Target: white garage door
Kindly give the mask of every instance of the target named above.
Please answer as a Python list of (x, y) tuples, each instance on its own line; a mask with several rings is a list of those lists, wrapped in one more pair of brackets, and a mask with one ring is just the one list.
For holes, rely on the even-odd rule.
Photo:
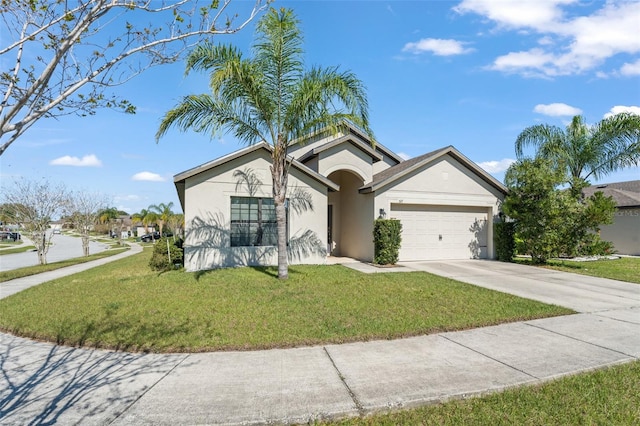
[(401, 204), (391, 204), (391, 217), (400, 220), (403, 226), (402, 235), (402, 242), (399, 257), (401, 261), (487, 258), (487, 222), (488, 210), (476, 207), (441, 206), (429, 205)]

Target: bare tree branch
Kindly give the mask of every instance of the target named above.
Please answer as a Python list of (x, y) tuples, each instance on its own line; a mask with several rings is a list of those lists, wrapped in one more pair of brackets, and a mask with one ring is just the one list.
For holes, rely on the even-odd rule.
[(81, 2), (70, 2), (59, 0), (0, 0), (0, 15), (4, 25), (0, 51), (0, 65), (10, 71), (0, 71), (0, 88), (4, 93), (0, 106), (0, 155), (34, 123), (44, 117), (56, 117), (69, 114), (92, 115), (99, 108), (113, 108), (129, 113), (135, 113), (135, 107), (127, 99), (105, 94), (106, 88), (121, 85), (153, 66), (175, 62), (185, 51), (204, 38), (217, 34), (232, 34), (246, 27), (273, 0), (255, 0), (242, 20), (239, 11), (232, 11), (232, 0), (88, 0)]

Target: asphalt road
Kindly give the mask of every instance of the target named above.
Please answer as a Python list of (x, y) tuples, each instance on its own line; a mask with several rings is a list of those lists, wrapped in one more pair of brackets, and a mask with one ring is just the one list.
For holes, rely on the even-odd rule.
[[(52, 243), (47, 254), (47, 262), (51, 263), (68, 259), (79, 257), (83, 256), (81, 238), (68, 236), (61, 234), (54, 235), (51, 241)], [(0, 255), (0, 271), (5, 271), (24, 267), (38, 265), (38, 259), (37, 254), (34, 250), (22, 253)], [(109, 247), (105, 244), (91, 241), (90, 244), (90, 254), (101, 252)], [(33, 243), (22, 235), (23, 244), (30, 245)]]

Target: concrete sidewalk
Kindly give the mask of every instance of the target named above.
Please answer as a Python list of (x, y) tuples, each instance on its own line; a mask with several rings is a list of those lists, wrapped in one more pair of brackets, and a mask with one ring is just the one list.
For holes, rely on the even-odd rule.
[(80, 272), (108, 263), (136, 254), (141, 252), (143, 248), (138, 244), (130, 244), (130, 249), (124, 252), (118, 254), (87, 262), (62, 268), (39, 274), (33, 275), (4, 282), (0, 282), (0, 299), (4, 298), (23, 290), (36, 285), (59, 278)]
[[(389, 341), (379, 341), (264, 351), (191, 354), (139, 354), (61, 347), (0, 334), (0, 424), (50, 423), (115, 424), (233, 424), (302, 423), (318, 419), (360, 415), (376, 411), (407, 407), (495, 391), (514, 386), (549, 380), (560, 376), (638, 359), (640, 355), (640, 300), (635, 304), (625, 297), (618, 297), (620, 306), (567, 316)], [(617, 282), (612, 292), (628, 292), (633, 299), (640, 286)], [(510, 276), (506, 271), (502, 281), (515, 283), (522, 274)], [(500, 264), (492, 262), (480, 267), (501, 268)], [(606, 292), (607, 285), (597, 286), (599, 292)], [(565, 277), (569, 288), (574, 277)], [(565, 292), (568, 301), (573, 293)], [(562, 280), (563, 274), (553, 279)]]

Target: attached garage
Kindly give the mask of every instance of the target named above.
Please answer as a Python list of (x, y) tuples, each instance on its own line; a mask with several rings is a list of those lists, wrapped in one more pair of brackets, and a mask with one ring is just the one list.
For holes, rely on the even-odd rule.
[(484, 259), (489, 257), (488, 244), (488, 229), (489, 209), (480, 207), (466, 206), (452, 206), (390, 203), (391, 217), (400, 220), (403, 226), (402, 241), (399, 257), (401, 261), (424, 260), (443, 260), (480, 258)]

